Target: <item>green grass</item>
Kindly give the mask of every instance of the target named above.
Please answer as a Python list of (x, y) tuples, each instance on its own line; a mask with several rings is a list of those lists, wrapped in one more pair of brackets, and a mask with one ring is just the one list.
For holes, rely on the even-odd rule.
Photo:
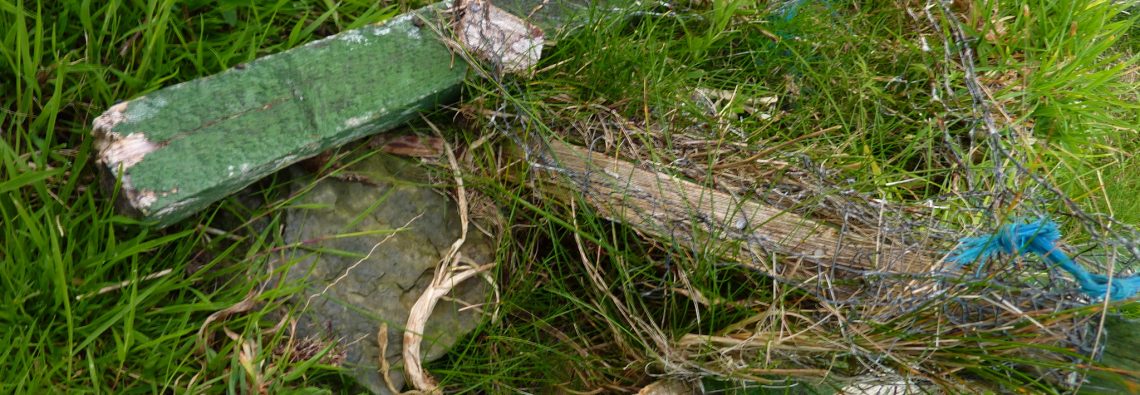
[[(114, 102), (206, 75), (343, 30), (386, 19), (417, 4), (367, 1), (196, 1), (0, 1), (0, 277), (0, 392), (122, 392), (358, 391), (349, 378), (317, 356), (297, 361), (273, 353), (284, 336), (273, 313), (295, 289), (281, 288), (258, 293), (252, 309), (206, 324), (210, 315), (239, 303), (268, 277), (267, 267), (287, 263), (279, 228), (290, 197), (286, 178), (271, 177), (244, 193), (269, 204), (250, 208), (235, 196), (172, 228), (151, 231), (116, 213), (96, 184), (89, 123)], [(629, 135), (620, 152), (641, 148), (636, 158), (666, 165), (690, 158), (702, 169), (743, 159), (749, 152), (829, 129), (784, 148), (829, 169), (850, 188), (879, 198), (913, 203), (966, 190), (964, 170), (948, 157), (945, 137), (969, 147), (971, 98), (964, 91), (960, 66), (947, 60), (943, 47), (949, 31), (933, 29), (920, 13), (922, 2), (807, 2), (790, 21), (751, 1), (677, 3), (675, 13), (615, 15), (555, 38), (533, 80), (471, 78), (460, 107), (474, 128), (454, 128), (450, 138), (463, 146), (497, 132), (476, 110), (505, 108), (523, 116), (517, 132), (584, 141), (572, 125), (605, 125), (654, 131)], [(663, 240), (647, 240), (635, 230), (600, 217), (579, 200), (574, 208), (545, 199), (523, 182), (527, 169), (498, 172), (508, 140), (501, 137), (473, 151), (468, 187), (495, 201), (507, 224), (496, 277), (504, 295), (500, 321), (483, 324), (443, 359), (427, 366), (449, 390), (485, 392), (634, 391), (668, 370), (657, 362), (660, 346), (688, 333), (715, 334), (767, 310), (804, 314), (818, 306), (806, 293), (722, 261), (718, 247), (695, 251)], [(1085, 0), (1042, 1), (986, 2), (963, 12), (976, 43), (981, 79), (1009, 115), (999, 123), (1037, 139), (1013, 142), (1028, 162), (1088, 211), (1110, 213), (1125, 223), (1140, 224), (1136, 118), (1136, 23), (1116, 3)], [(937, 384), (961, 389), (969, 379), (999, 390), (1057, 391), (1057, 387), (1020, 368), (1075, 370), (1075, 365), (989, 353), (994, 349), (1032, 348), (1065, 354), (1032, 343), (1031, 332), (1005, 338), (959, 336), (964, 345), (924, 357), (960, 364), (963, 370)], [(694, 360), (689, 369), (727, 382), (786, 378), (719, 366), (716, 359)], [(930, 323), (915, 317), (901, 317), (878, 326), (871, 335), (894, 339)], [(859, 355), (834, 351), (823, 364), (838, 374), (858, 369)], [(708, 109), (692, 98), (695, 87), (734, 93)], [(803, 360), (749, 360), (749, 369), (802, 368)], [(975, 170), (994, 165), (981, 146), (963, 159)], [(677, 144), (694, 136), (716, 142), (703, 151), (682, 151)], [(964, 226), (980, 219), (975, 214), (952, 212), (942, 218)], [(819, 200), (809, 200), (800, 209), (811, 212)], [(809, 327), (792, 319), (789, 331)], [(772, 106), (755, 103), (776, 95)]]
[[(468, 93), (472, 105), (524, 116), (511, 129), (592, 144), (583, 128), (610, 126), (615, 147), (596, 149), (662, 165), (699, 157), (695, 172), (679, 172), (700, 181), (704, 169), (746, 156), (729, 147), (737, 143), (755, 150), (822, 130), (837, 129), (786, 148), (803, 153), (847, 180), (853, 189), (895, 201), (914, 202), (968, 191), (967, 174), (948, 154), (946, 141), (979, 151), (963, 153), (981, 191), (995, 187), (983, 139), (971, 146), (971, 98), (964, 88), (957, 54), (946, 58), (944, 33), (897, 7), (874, 2), (855, 7), (813, 2), (803, 6), (797, 19), (787, 22), (745, 2), (718, 2), (710, 8), (679, 16), (612, 18), (557, 39), (533, 80), (474, 81)], [(719, 333), (732, 323), (773, 307), (798, 309), (800, 294), (719, 264), (718, 250), (690, 251), (665, 242), (651, 242), (646, 252), (628, 244), (629, 229), (581, 211), (574, 216), (567, 206), (522, 187), (495, 191), (504, 206), (514, 207), (520, 198), (541, 217), (526, 216), (509, 222), (560, 224), (547, 232), (550, 254), (574, 261), (574, 251), (564, 252), (568, 228), (600, 245), (607, 287), (581, 283), (588, 271), (542, 275), (519, 288), (530, 290), (504, 311), (519, 311), (519, 320), (483, 329), (468, 347), (451, 355), (447, 375), (488, 374), (496, 384), (547, 378), (551, 367), (592, 363), (585, 376), (565, 378), (578, 390), (646, 385), (645, 376), (622, 377), (622, 367), (605, 366), (573, 354), (572, 349), (600, 341), (616, 354), (625, 350), (618, 337), (653, 348), (636, 321), (621, 316), (619, 304), (659, 320), (667, 337), (674, 339), (686, 333)], [(1126, 181), (1131, 156), (1122, 152), (1134, 144), (1134, 87), (1121, 78), (1133, 62), (1121, 40), (1133, 22), (1115, 5), (1072, 1), (977, 5), (991, 15), (973, 14), (972, 22), (998, 19), (1030, 33), (977, 44), (978, 69), (986, 88), (1011, 119), (1000, 119), (1001, 126), (1038, 137), (1036, 141), (1009, 143), (1034, 171), (1043, 172), (1048, 181), (1072, 187), (1066, 190), (1086, 211), (1105, 212), (1108, 204), (1124, 222), (1136, 213)], [(990, 351), (1031, 349), (1081, 358), (1076, 354), (1035, 342), (1033, 331), (1019, 334), (950, 335), (965, 345), (926, 357), (964, 368), (960, 373), (931, 379), (950, 388), (1030, 389), (1045, 392), (1057, 391), (1056, 383), (1042, 379), (1046, 371), (1076, 369), (1070, 362), (1029, 359)], [(500, 351), (533, 348), (534, 337), (497, 335), (547, 324), (546, 316), (567, 317), (575, 329), (593, 322), (595, 328), (570, 339), (540, 333), (540, 345), (558, 351), (531, 369), (468, 368), (498, 361)], [(928, 342), (913, 331), (934, 330), (935, 323), (919, 313), (882, 323), (871, 335)], [(711, 114), (691, 99), (696, 87), (735, 93)], [(526, 254), (503, 265), (532, 274), (576, 263), (545, 260), (538, 270), (526, 264), (542, 257)], [(832, 362), (819, 362), (837, 376), (859, 364), (855, 353), (835, 352)], [(748, 100), (778, 95), (778, 104), (765, 117), (744, 108)], [(704, 152), (675, 148), (684, 135), (718, 142)], [(984, 216), (949, 211), (942, 218), (965, 227), (986, 222)], [(695, 289), (716, 302), (699, 308), (676, 289)], [(632, 353), (647, 373), (661, 373), (651, 353)], [(797, 367), (792, 361), (752, 362), (736, 374), (755, 368)], [(1059, 203), (1037, 206), (1033, 201), (1028, 212), (1067, 212)], [(1004, 84), (998, 75), (1026, 73), (1027, 84)], [(1023, 212), (1016, 202), (1001, 206), (1000, 217)], [(732, 371), (709, 361), (705, 368), (733, 379)], [(994, 27), (979, 22), (968, 33), (981, 36)], [(1095, 168), (1111, 178), (1094, 179), (1095, 172), (1067, 170)], [(939, 198), (962, 208), (969, 201)], [(535, 245), (530, 232), (518, 245)], [(684, 266), (685, 282), (671, 271)], [(566, 217), (576, 217), (579, 228), (565, 224)], [(1033, 374), (1021, 373), (1028, 365), (1039, 370)], [(503, 133), (490, 124), (484, 133)], [(1034, 17), (1018, 17), (1026, 7)], [(1028, 186), (1006, 186), (1027, 193)], [(804, 201), (808, 212), (816, 202)]]
[[(0, 216), (5, 224), (0, 232), (0, 340), (4, 340), (0, 393), (101, 392), (129, 393), (250, 388), (255, 376), (270, 388), (295, 388), (345, 381), (333, 368), (295, 364), (273, 372), (245, 372), (235, 351), (240, 343), (226, 339), (217, 322), (206, 329), (215, 341), (204, 347), (197, 334), (208, 316), (237, 303), (266, 276), (266, 263), (284, 257), (273, 249), (283, 243), (278, 235), (248, 225), (259, 216), (271, 230), (281, 219), (280, 211), (245, 208), (232, 199), (181, 225), (163, 230), (148, 230), (114, 213), (107, 196), (100, 192), (93, 173), (90, 122), (112, 103), (178, 82), (196, 78), (345, 29), (386, 19), (398, 13), (398, 8), (369, 1), (329, 2), (265, 2), (253, 7), (240, 2), (90, 2), (4, 2), (0, 2), (0, 130)], [(272, 290), (258, 296), (261, 309), (226, 320), (226, 327), (260, 344), (259, 331), (275, 324), (264, 316), (288, 290)], [(250, 356), (257, 362), (266, 362), (278, 338), (270, 338)], [(281, 189), (270, 179), (260, 193), (273, 202), (282, 198)], [(223, 225), (237, 240), (212, 235), (209, 228)], [(122, 282), (129, 284), (101, 295), (99, 289)], [(145, 276), (168, 273), (147, 281)]]

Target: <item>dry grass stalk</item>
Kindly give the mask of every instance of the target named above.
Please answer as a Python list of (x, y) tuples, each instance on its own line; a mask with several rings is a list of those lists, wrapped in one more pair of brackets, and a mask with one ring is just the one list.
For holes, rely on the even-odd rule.
[(403, 356), (405, 363), (405, 375), (409, 382), (417, 389), (426, 393), (441, 393), (437, 383), (427, 372), (423, 370), (420, 350), (425, 326), (427, 321), (439, 300), (445, 296), (457, 285), (493, 267), (489, 264), (473, 268), (461, 268), (455, 271), (439, 271), (429, 286), (413, 306), (410, 312), (403, 339)]
[[(465, 243), (469, 228), (468, 201), (459, 165), (451, 146), (444, 141), (445, 153), (453, 172), (453, 177), (457, 184), (457, 202), (461, 224), (460, 236), (452, 245), (441, 261), (430, 284), (411, 309), (403, 338), (403, 356), (405, 364), (405, 376), (416, 389), (424, 393), (441, 393), (438, 384), (428, 373), (423, 370), (420, 350), (427, 321), (437, 303), (457, 285), (492, 268), (494, 264), (459, 266), (464, 259), (459, 250)], [(424, 119), (441, 140), (442, 135), (436, 126), (425, 118)]]
[(119, 290), (132, 284), (139, 282), (146, 281), (166, 276), (172, 273), (173, 269), (168, 268), (155, 273), (150, 274), (138, 279), (137, 281), (133, 280), (125, 280), (113, 285), (103, 287), (94, 292), (78, 295), (75, 298), (77, 302), (87, 298)]
[(257, 306), (257, 298), (260, 293), (259, 288), (254, 288), (249, 291), (243, 300), (231, 306), (213, 313), (205, 320), (197, 332), (197, 336), (199, 343), (199, 351), (204, 354), (211, 340), (210, 334), (207, 330), (210, 324), (216, 321), (222, 321), (233, 315), (246, 312)]
[(377, 340), (379, 347), (379, 355), (378, 359), (379, 365), (378, 367), (380, 376), (387, 389), (393, 394), (397, 394), (401, 392), (396, 388), (391, 379), (390, 372), (390, 365), (387, 359), (388, 333), (388, 323), (382, 322), (377, 333)]

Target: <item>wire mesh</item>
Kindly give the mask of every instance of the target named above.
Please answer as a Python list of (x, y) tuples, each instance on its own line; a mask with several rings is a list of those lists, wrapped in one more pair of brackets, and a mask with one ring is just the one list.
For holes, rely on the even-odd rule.
[[(764, 237), (766, 224), (715, 218), (693, 209), (671, 221), (636, 220), (671, 215), (630, 204), (611, 219), (659, 227), (646, 230), (674, 248), (688, 248), (687, 256), (709, 256), (708, 243), (729, 241), (728, 246), (713, 252), (730, 265), (742, 266), (783, 286), (769, 308), (796, 304), (795, 317), (768, 312), (714, 334), (666, 335), (645, 310), (617, 297), (637, 334), (653, 344), (651, 370), (676, 377), (745, 377), (762, 381), (782, 371), (766, 363), (778, 358), (802, 375), (838, 375), (837, 358), (853, 371), (871, 372), (892, 383), (929, 383), (957, 370), (959, 351), (970, 349), (1002, 354), (1026, 353), (1063, 362), (1096, 357), (1103, 345), (1097, 316), (1078, 312), (1097, 301), (1083, 294), (1070, 278), (1036, 258), (1008, 257), (982, 265), (959, 267), (943, 261), (962, 237), (994, 232), (1005, 224), (1025, 218), (1053, 218), (1083, 241), (1062, 245), (1082, 266), (1113, 277), (1135, 273), (1140, 255), (1140, 231), (1103, 213), (1090, 213), (1028, 164), (1032, 159), (1021, 147), (1023, 130), (995, 118), (1008, 112), (989, 97), (978, 75), (973, 41), (948, 1), (929, 0), (911, 16), (929, 37), (941, 37), (945, 63), (935, 95), (960, 126), (942, 128), (941, 160), (954, 166), (963, 188), (918, 201), (894, 201), (865, 190), (803, 153), (778, 151), (744, 166), (717, 169), (693, 158), (724, 147), (717, 142), (675, 134), (666, 145), (653, 119), (631, 120), (602, 105), (587, 105), (575, 119), (541, 119), (521, 103), (534, 98), (522, 97), (502, 101), (484, 117), (485, 126), (512, 141), (537, 177), (573, 186), (582, 202), (638, 200), (660, 205), (660, 191), (629, 190), (618, 198), (598, 189), (613, 188), (630, 175), (607, 173), (608, 166), (575, 168), (553, 152), (551, 138), (579, 141), (598, 158), (626, 158), (638, 170), (692, 181), (693, 185), (730, 196), (734, 201), (758, 203), (829, 226), (838, 237), (833, 254), (787, 247), (787, 240)], [(928, 259), (922, 270), (896, 265), (888, 249)], [(516, 96), (528, 93), (494, 70), (485, 74), (499, 88)], [(1062, 368), (1038, 372), (1056, 384), (1075, 386), (1077, 382)], [(1002, 341), (1046, 345), (1039, 349), (1010, 349)], [(775, 10), (797, 10), (801, 2), (775, 2)], [(990, 161), (972, 161), (970, 153), (986, 152)], [(693, 95), (698, 106), (711, 106), (712, 99)], [(655, 161), (662, 157), (678, 158), (668, 162)], [(857, 253), (838, 253), (852, 247)]]

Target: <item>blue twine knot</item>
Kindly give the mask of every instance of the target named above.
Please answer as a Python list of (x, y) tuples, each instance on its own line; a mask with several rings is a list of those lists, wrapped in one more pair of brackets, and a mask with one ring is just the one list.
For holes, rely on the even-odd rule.
[(1055, 241), (1061, 237), (1056, 222), (1042, 218), (1034, 222), (1008, 224), (1001, 227), (996, 234), (962, 238), (960, 246), (951, 253), (948, 262), (964, 265), (975, 261), (984, 262), (997, 254), (1021, 255), (1029, 252), (1037, 254), (1050, 263), (1058, 266), (1070, 273), (1080, 285), (1083, 292), (1091, 297), (1098, 299), (1108, 296), (1111, 300), (1120, 300), (1130, 298), (1140, 291), (1140, 277), (1113, 277), (1111, 289), (1108, 284), (1109, 280), (1106, 276), (1090, 273), (1071, 259), (1060, 249), (1055, 246)]

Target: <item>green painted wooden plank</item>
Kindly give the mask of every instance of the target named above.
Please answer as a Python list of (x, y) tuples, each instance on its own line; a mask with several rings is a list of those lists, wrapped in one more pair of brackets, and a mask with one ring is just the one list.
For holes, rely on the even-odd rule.
[[(105, 186), (122, 185), (117, 204), (122, 212), (158, 226), (169, 225), (286, 166), (361, 137), (388, 130), (408, 120), (418, 112), (455, 99), (468, 67), (439, 40), (434, 29), (420, 22), (441, 20), (440, 11), (452, 6), (447, 0), (375, 25), (348, 31), (283, 52), (267, 56), (212, 76), (178, 84), (113, 106), (93, 122), (98, 164)], [(492, 40), (466, 44), (471, 48), (519, 49), (514, 33), (541, 34), (535, 25), (550, 29), (566, 26), (589, 7), (590, 0), (496, 0), (514, 15), (530, 15), (525, 23), (507, 13), (488, 12), (487, 0), (464, 0), (463, 12), (450, 12), (446, 15), (482, 16), (488, 20), (465, 20), (455, 25), (476, 28), (476, 34), (459, 34), (460, 40), (471, 36), (488, 37)], [(476, 56), (494, 62), (497, 55)], [(505, 26), (503, 32), (484, 29)]]
[(122, 182), (119, 207), (131, 215), (160, 226), (177, 221), (279, 169), (349, 141), (393, 127), (409, 119), (419, 111), (454, 99), (466, 72), (466, 64), (458, 62), (428, 27), (421, 29), (414, 13), (433, 14), (440, 4), (394, 18), (384, 23), (348, 31), (284, 52), (267, 56), (212, 76), (178, 84), (114, 106), (94, 121), (98, 164), (105, 172), (104, 183)]

